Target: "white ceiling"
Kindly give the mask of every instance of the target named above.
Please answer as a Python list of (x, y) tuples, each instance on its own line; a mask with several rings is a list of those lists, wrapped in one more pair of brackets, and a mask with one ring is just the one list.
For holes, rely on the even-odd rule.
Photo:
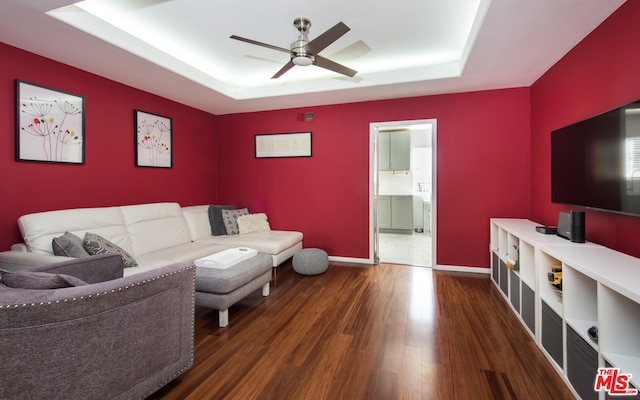
[[(625, 0), (341, 0), (270, 0), (89, 0), (75, 5), (69, 0), (0, 0), (0, 41), (108, 78), (218, 115), (232, 113), (512, 87), (529, 86), (574, 46), (622, 4)], [(310, 40), (342, 20), (351, 30), (321, 52), (322, 56), (359, 71), (355, 77), (348, 78), (315, 66), (295, 67), (278, 79), (270, 79), (289, 59), (286, 53), (229, 39), (232, 34), (285, 48), (298, 37), (293, 21), (297, 16), (311, 19)]]

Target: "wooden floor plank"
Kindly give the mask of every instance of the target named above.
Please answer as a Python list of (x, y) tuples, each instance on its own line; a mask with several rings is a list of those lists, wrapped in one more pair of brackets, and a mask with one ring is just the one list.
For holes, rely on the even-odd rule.
[(198, 309), (195, 325), (195, 366), (153, 395), (150, 399), (264, 399), (332, 399), (488, 399), (573, 399), (572, 395), (490, 280), (488, 275), (434, 271), (428, 268), (386, 264), (372, 266), (332, 263), (326, 273), (316, 276), (302, 276), (293, 272), (290, 261), (280, 266), (268, 297), (262, 297), (259, 290), (230, 308), (228, 328), (217, 327), (217, 312)]

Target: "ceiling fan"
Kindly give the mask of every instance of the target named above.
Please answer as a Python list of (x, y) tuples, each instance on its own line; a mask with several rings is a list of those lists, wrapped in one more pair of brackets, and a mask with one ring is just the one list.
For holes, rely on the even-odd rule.
[(350, 28), (341, 22), (329, 29), (316, 38), (310, 41), (307, 36), (311, 25), (310, 19), (304, 18), (296, 18), (293, 23), (300, 33), (297, 40), (290, 44), (290, 49), (287, 49), (234, 35), (229, 37), (233, 39), (291, 54), (290, 55), (290, 61), (285, 64), (271, 79), (275, 79), (281, 76), (296, 65), (301, 66), (315, 65), (347, 76), (352, 77), (356, 75), (357, 71), (330, 60), (317, 54), (334, 42), (350, 30)]

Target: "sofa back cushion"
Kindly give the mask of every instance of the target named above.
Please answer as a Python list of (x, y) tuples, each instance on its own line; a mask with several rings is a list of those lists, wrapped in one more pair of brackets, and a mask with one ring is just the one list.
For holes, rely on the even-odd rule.
[(191, 240), (195, 241), (212, 235), (211, 225), (209, 220), (208, 205), (200, 205), (196, 206), (192, 206), (182, 207), (182, 212), (184, 216), (191, 236)]
[(159, 250), (191, 242), (191, 237), (179, 203), (153, 203), (125, 206), (120, 207), (132, 246), (130, 253), (134, 258), (143, 255)]
[(53, 254), (52, 242), (54, 238), (61, 236), (68, 232), (72, 233), (81, 238), (88, 232), (99, 234), (125, 250), (131, 252), (132, 248), (122, 214), (118, 207), (102, 207), (100, 208), (82, 208), (42, 212), (29, 214), (19, 217), (18, 225), (28, 250), (35, 253), (46, 254)]

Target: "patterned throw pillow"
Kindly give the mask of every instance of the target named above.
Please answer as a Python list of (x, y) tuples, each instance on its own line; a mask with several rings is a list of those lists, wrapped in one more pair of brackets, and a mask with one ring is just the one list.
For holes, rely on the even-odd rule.
[(247, 207), (242, 209), (232, 210), (222, 210), (222, 215), (223, 219), (226, 229), (227, 235), (234, 235), (239, 234), (239, 228), (237, 223), (237, 219), (239, 216), (248, 215), (248, 211)]
[(265, 213), (258, 213), (252, 214), (237, 217), (237, 222), (239, 229), (239, 234), (246, 234), (254, 232), (265, 231), (270, 231), (270, 226)]
[(84, 238), (84, 246), (88, 253), (92, 255), (108, 253), (118, 253), (122, 257), (125, 268), (130, 267), (138, 267), (137, 263), (131, 255), (123, 249), (99, 235), (93, 233), (87, 232)]

